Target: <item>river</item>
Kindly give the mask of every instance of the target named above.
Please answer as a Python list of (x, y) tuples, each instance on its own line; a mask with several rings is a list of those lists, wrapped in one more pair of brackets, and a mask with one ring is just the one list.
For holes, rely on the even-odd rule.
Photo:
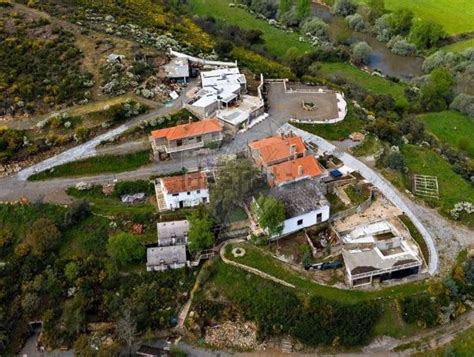
[[(422, 68), (423, 58), (414, 56), (400, 56), (391, 52), (384, 43), (379, 41), (372, 34), (353, 31), (351, 29), (351, 39), (354, 41), (364, 41), (368, 43), (373, 50), (369, 57), (367, 67), (373, 70), (377, 69), (386, 75), (398, 78), (404, 80), (408, 80), (416, 76), (422, 75)], [(332, 15), (329, 8), (321, 4), (312, 2), (312, 14), (324, 20), (329, 26), (329, 36), (331, 40), (335, 40), (342, 27), (347, 28), (343, 23), (345, 20), (341, 17)]]

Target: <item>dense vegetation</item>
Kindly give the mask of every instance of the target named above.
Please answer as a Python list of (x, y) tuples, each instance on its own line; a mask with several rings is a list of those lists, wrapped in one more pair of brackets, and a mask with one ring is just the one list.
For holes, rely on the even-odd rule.
[[(354, 346), (366, 343), (373, 333), (374, 326), (381, 313), (380, 306), (374, 300), (370, 304), (364, 303), (345, 304), (320, 297), (299, 295), (293, 290), (268, 281), (253, 275), (249, 275), (238, 269), (221, 263), (217, 263), (209, 268), (209, 282), (205, 286), (216, 288), (222, 296), (236, 306), (245, 319), (256, 321), (260, 338), (265, 338), (290, 334), (302, 342), (310, 346), (326, 345), (331, 346)], [(211, 303), (202, 295), (197, 298), (196, 309), (206, 314), (203, 321), (219, 321), (221, 310), (209, 308), (201, 309), (199, 305)], [(214, 310), (215, 316), (210, 316)]]
[[(145, 331), (166, 328), (172, 325), (178, 308), (183, 301), (182, 293), (189, 290), (194, 278), (185, 270), (175, 271), (165, 274), (142, 274), (130, 270), (125, 276), (120, 272), (115, 259), (109, 258), (105, 245), (110, 234), (122, 234), (124, 228), (111, 226), (109, 219), (91, 217), (87, 203), (77, 203), (67, 209), (51, 205), (32, 205), (0, 206), (0, 252), (3, 263), (0, 269), (0, 317), (0, 333), (4, 345), (11, 354), (17, 352), (28, 332), (28, 321), (43, 320), (43, 343), (49, 347), (72, 346), (73, 342), (88, 331), (88, 324), (92, 322), (122, 322), (127, 310), (131, 311), (132, 320), (127, 321), (134, 335)], [(75, 246), (78, 239), (84, 239), (87, 247), (97, 247), (92, 251), (71, 253), (71, 247)], [(116, 349), (123, 337), (119, 335), (112, 348)], [(160, 291), (160, 299), (156, 298), (156, 291)]]
[(91, 75), (82, 71), (80, 67), (82, 58), (81, 52), (74, 44), (74, 36), (70, 33), (57, 26), (51, 25), (47, 19), (41, 19), (33, 20), (17, 13), (9, 12), (0, 15), (0, 115), (32, 112), (53, 107), (58, 104), (70, 104), (81, 100), (87, 97), (86, 91), (91, 85)]

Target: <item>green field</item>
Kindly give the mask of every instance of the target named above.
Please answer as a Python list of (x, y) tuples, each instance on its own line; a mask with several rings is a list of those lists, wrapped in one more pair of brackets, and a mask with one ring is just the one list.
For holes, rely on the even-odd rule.
[(474, 132), (474, 119), (455, 111), (444, 111), (446, 112), (431, 113), (419, 116), (419, 118), (425, 122), (426, 128), (442, 142), (448, 144), (454, 148), (459, 149), (466, 152), (469, 157), (474, 158), (474, 143), (472, 139), (472, 136)]
[(149, 158), (150, 152), (148, 150), (119, 156), (111, 155), (98, 156), (57, 166), (52, 170), (47, 170), (31, 176), (30, 175), (29, 180), (33, 181), (64, 177), (85, 176), (106, 173), (116, 173), (134, 170), (151, 162)]
[(404, 8), (413, 11), (416, 16), (424, 20), (430, 21), (441, 24), (448, 34), (457, 34), (467, 32), (474, 31), (474, 2), (471, 0), (391, 0), (384, 0), (385, 8), (391, 11)]
[(234, 1), (222, 0), (191, 0), (192, 10), (194, 14), (212, 16), (217, 19), (221, 19), (228, 25), (235, 25), (247, 29), (257, 29), (262, 31), (265, 42), (265, 46), (269, 53), (278, 57), (284, 57), (288, 49), (294, 47), (298, 49), (302, 53), (307, 52), (311, 50), (311, 45), (305, 42), (299, 42), (299, 34), (295, 33), (288, 33), (270, 25), (266, 21), (258, 19), (244, 9), (233, 7), (229, 7), (228, 4)]
[[(429, 149), (411, 145), (404, 145), (401, 150), (405, 158), (407, 166), (411, 174), (432, 175), (438, 177), (439, 191), (440, 197), (439, 201), (434, 200), (434, 204), (440, 207), (443, 214), (448, 216), (455, 203), (462, 201), (467, 201), (474, 202), (474, 188), (465, 180), (454, 172), (450, 164), (438, 154)], [(474, 227), (474, 215), (463, 217), (462, 221), (472, 227)]]
[(383, 148), (383, 146), (381, 142), (375, 136), (371, 135), (367, 135), (363, 141), (363, 142), (358, 145), (352, 149), (355, 156), (360, 157), (371, 155), (375, 154), (376, 153)]
[(442, 47), (441, 49), (445, 51), (460, 53), (465, 51), (466, 49), (474, 47), (474, 38), (473, 38), (466, 40), (462, 40), (446, 46)]
[(347, 82), (363, 87), (370, 93), (374, 95), (384, 94), (393, 96), (398, 106), (405, 107), (409, 104), (404, 92), (406, 85), (399, 83), (395, 83), (383, 78), (377, 76), (373, 76), (368, 73), (348, 64), (342, 63), (319, 63), (319, 73), (327, 79), (333, 81), (338, 77)]

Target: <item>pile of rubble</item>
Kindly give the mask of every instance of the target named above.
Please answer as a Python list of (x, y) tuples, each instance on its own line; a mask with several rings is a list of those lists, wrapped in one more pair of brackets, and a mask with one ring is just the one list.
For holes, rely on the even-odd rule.
[(136, 94), (147, 99), (152, 99), (161, 101), (165, 102), (171, 99), (176, 99), (182, 91), (185, 86), (177, 83), (164, 84), (160, 82), (155, 76), (151, 76), (141, 85), (135, 90), (135, 94)]
[(263, 347), (257, 340), (257, 328), (254, 322), (227, 321), (222, 324), (207, 328), (205, 335), (205, 342), (210, 345), (220, 348), (231, 348), (239, 350), (253, 350), (262, 349)]
[(17, 172), (21, 170), (22, 168), (19, 164), (13, 163), (15, 164), (0, 164), (0, 177), (5, 177), (9, 175)]

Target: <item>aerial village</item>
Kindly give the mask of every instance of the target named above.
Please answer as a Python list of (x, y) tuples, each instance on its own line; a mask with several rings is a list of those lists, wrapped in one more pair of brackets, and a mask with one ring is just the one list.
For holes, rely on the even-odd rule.
[[(183, 161), (183, 157), (193, 157), (198, 153), (211, 156), (213, 150), (221, 151), (220, 164), (188, 170), (180, 175), (158, 177), (154, 182), (158, 212), (177, 211), (210, 203), (212, 186), (224, 161), (240, 156), (251, 160), (262, 183), (258, 194), (273, 198), (284, 205), (284, 219), (276, 233), (259, 225), (259, 200), (256, 194), (245, 202), (246, 228), (216, 241), (215, 246), (192, 254), (188, 248), (189, 221), (183, 220), (157, 223), (157, 243), (147, 245), (147, 271), (154, 272), (197, 266), (202, 261), (217, 254), (230, 242), (237, 242), (267, 237), (269, 250), (273, 256), (311, 276), (315, 281), (345, 288), (374, 287), (417, 279), (428, 271), (420, 249), (406, 225), (408, 218), (403, 209), (395, 204), (386, 193), (324, 146), (320, 146), (316, 137), (292, 126), (290, 122), (333, 123), (343, 120), (346, 114), (346, 103), (342, 94), (321, 88), (298, 86), (293, 88), (285, 79), (267, 81), (261, 76), (255, 80), (256, 86), (251, 94), (247, 87), (246, 75), (240, 73), (237, 63), (206, 61), (171, 50), (171, 60), (164, 68), (167, 79), (184, 85), (197, 77), (199, 85), (188, 94), (182, 105), (196, 116), (199, 120), (151, 132), (149, 139), (155, 160), (161, 162)], [(282, 124), (267, 136), (259, 132), (254, 140), (251, 134), (255, 125), (270, 120), (267, 111), (271, 105), (280, 105), (282, 121), (271, 124)], [(245, 248), (237, 246), (231, 251), (235, 258), (245, 255)], [(353, 133), (350, 138), (355, 142), (363, 140), (363, 133)], [(248, 135), (245, 140), (238, 140), (244, 133)], [(267, 100), (272, 96), (277, 98), (277, 102)], [(232, 146), (234, 150), (226, 150), (226, 146)]]

